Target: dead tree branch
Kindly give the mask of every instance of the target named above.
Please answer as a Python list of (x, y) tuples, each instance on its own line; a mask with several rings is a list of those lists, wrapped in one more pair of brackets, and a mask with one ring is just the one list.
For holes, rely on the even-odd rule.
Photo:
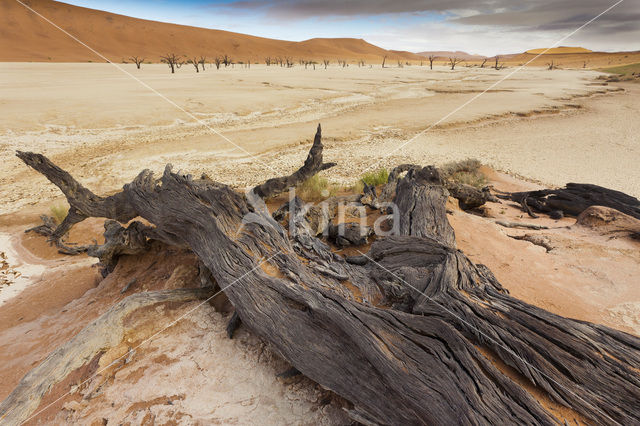
[[(158, 179), (149, 171), (143, 171), (118, 194), (99, 198), (40, 154), (18, 153), (20, 158), (61, 188), (72, 207), (67, 228), (92, 214), (124, 222), (139, 216), (153, 225), (154, 238), (171, 244), (189, 247), (200, 259), (233, 304), (242, 323), (270, 343), (298, 371), (353, 403), (352, 417), (368, 423), (402, 424), (447, 423), (476, 424), (480, 423), (557, 424), (557, 419), (527, 390), (531, 386), (593, 422), (601, 424), (630, 424), (640, 417), (640, 338), (599, 325), (563, 318), (509, 296), (486, 266), (476, 265), (454, 246), (456, 239), (446, 217), (446, 193), (435, 169), (409, 165), (405, 176), (395, 175), (393, 198), (397, 207), (398, 234), (377, 239), (363, 258), (348, 263), (302, 225), (288, 231), (264, 211), (253, 207), (249, 198), (220, 183), (173, 173), (169, 165)], [(306, 164), (308, 170), (321, 169), (321, 144), (315, 140)], [(508, 377), (485, 354), (490, 353), (520, 374), (519, 380)], [(253, 191), (268, 195), (280, 185), (264, 184)], [(1, 410), (19, 401), (17, 395)]]

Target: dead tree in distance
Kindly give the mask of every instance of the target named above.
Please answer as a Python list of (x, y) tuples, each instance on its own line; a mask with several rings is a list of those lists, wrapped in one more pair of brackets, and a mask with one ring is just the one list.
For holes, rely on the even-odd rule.
[(484, 58), (480, 66), (480, 68), (484, 68), (484, 66), (488, 60), (488, 58)]
[(200, 63), (198, 59), (194, 57), (195, 58), (189, 59), (188, 59), (186, 63), (188, 64), (192, 64), (196, 70), (197, 73), (199, 73), (199, 65)]
[(382, 64), (382, 68), (385, 68), (385, 65), (387, 57), (386, 54), (383, 58)]
[(327, 68), (330, 63), (330, 61), (326, 59), (323, 59), (323, 64), (326, 71)]
[(214, 59), (214, 63), (216, 67), (216, 69), (220, 70), (220, 66), (222, 62), (222, 58), (218, 56), (217, 55)]
[(141, 64), (144, 62), (144, 58), (141, 58), (137, 56), (134, 56), (130, 57), (131, 62), (132, 60), (136, 65), (137, 69), (141, 69)]
[(226, 54), (222, 56), (222, 63), (224, 64), (225, 68), (229, 66), (232, 62), (231, 58)]
[(270, 66), (272, 61), (272, 58), (271, 57), (267, 57), (266, 56), (265, 61), (266, 66)]
[(449, 60), (449, 65), (451, 66), (451, 70), (454, 70), (456, 65), (464, 61), (463, 60), (463, 59), (455, 57), (450, 57)]
[(169, 54), (164, 55), (166, 56), (161, 56), (161, 62), (165, 63), (170, 67), (171, 71), (171, 73), (175, 73), (175, 68), (180, 68), (183, 63), (182, 58), (183, 57), (172, 53)]
[(430, 69), (432, 70), (433, 68), (433, 62), (435, 59), (436, 58), (435, 55), (429, 55), (428, 57)]
[(200, 56), (200, 59), (199, 57), (198, 61), (201, 66), (202, 71), (205, 71), (206, 59), (206, 57), (204, 56)]
[(504, 68), (504, 64), (501, 65), (499, 62), (500, 56), (498, 55), (496, 55), (495, 59), (495, 63), (494, 68), (495, 70), (499, 70), (503, 68)]

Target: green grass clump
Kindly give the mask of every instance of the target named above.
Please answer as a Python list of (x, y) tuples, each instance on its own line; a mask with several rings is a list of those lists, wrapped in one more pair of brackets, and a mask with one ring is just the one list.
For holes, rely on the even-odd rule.
[(316, 174), (296, 187), (296, 193), (302, 200), (311, 201), (322, 200), (334, 195), (337, 191), (334, 185), (330, 184), (327, 179)]
[(376, 185), (386, 184), (388, 180), (389, 174), (388, 170), (384, 168), (372, 172), (368, 172), (364, 174), (360, 178), (362, 182), (366, 183), (367, 185), (371, 185), (378, 186)]
[(54, 205), (50, 207), (50, 211), (53, 218), (56, 223), (59, 224), (63, 222), (63, 221), (66, 217), (68, 213), (68, 209), (65, 205), (59, 204), (58, 205)]
[(441, 167), (440, 170), (443, 175), (443, 178), (462, 184), (466, 184), (480, 189), (487, 185), (488, 181), (485, 175), (479, 170), (482, 164), (478, 159), (467, 159), (461, 161), (448, 163)]
[(356, 193), (362, 193), (364, 186), (364, 184), (376, 186), (386, 184), (388, 180), (389, 174), (388, 169), (382, 168), (376, 171), (367, 172), (360, 176), (359, 180), (351, 186), (350, 190)]

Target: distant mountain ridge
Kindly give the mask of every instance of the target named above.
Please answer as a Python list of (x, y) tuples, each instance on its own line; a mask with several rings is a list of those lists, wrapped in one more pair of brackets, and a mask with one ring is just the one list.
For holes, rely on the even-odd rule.
[[(333, 62), (340, 60), (352, 60), (381, 61), (384, 56), (392, 60), (407, 60), (420, 61), (421, 57), (411, 52), (389, 51), (360, 39), (346, 38), (318, 38), (297, 42), (271, 39), (219, 30), (201, 28), (139, 19), (97, 10), (80, 7), (50, 0), (29, 0), (28, 5), (39, 13), (112, 61), (119, 62), (135, 55), (144, 57), (147, 61), (158, 62), (161, 55), (172, 53), (189, 56), (204, 56), (229, 55), (235, 61), (263, 62), (265, 57), (289, 57), (296, 61), (300, 59), (315, 60), (327, 59)], [(104, 60), (17, 2), (10, 0), (0, 2), (0, 61), (85, 62), (89, 61), (100, 62)]]
[(454, 57), (465, 60), (481, 60), (485, 58), (485, 56), (472, 54), (462, 51), (425, 51), (423, 52), (419, 52), (416, 54), (423, 57), (427, 57), (433, 55), (437, 58), (445, 58)]

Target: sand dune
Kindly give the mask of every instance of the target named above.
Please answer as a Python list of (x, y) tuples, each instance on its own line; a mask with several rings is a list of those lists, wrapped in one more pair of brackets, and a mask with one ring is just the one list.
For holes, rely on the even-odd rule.
[(525, 53), (532, 54), (538, 54), (542, 53), (547, 54), (561, 54), (584, 53), (591, 53), (591, 50), (580, 47), (574, 47), (560, 46), (560, 47), (546, 48), (531, 49), (526, 51)]
[[(191, 56), (196, 55), (213, 56), (227, 54), (237, 61), (263, 61), (266, 56), (276, 56), (311, 59), (329, 59), (333, 61), (340, 59), (378, 61), (387, 55), (390, 59), (421, 60), (419, 56), (408, 52), (388, 51), (359, 39), (344, 38), (334, 39), (312, 39), (300, 42), (283, 41), (218, 30), (206, 29), (139, 19), (70, 5), (49, 0), (31, 0), (30, 7), (112, 61), (119, 62), (133, 55), (144, 56), (147, 61), (158, 62), (160, 56), (170, 52)], [(4, 0), (0, 5), (0, 61), (100, 62), (104, 60), (17, 2)]]

